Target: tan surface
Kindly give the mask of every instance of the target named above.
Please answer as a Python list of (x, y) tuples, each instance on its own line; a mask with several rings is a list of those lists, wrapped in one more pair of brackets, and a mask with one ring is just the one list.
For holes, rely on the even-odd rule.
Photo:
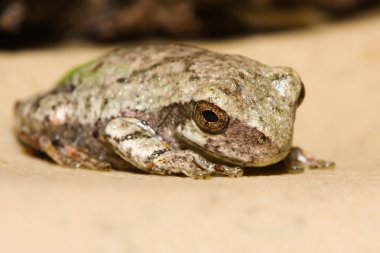
[(46, 89), (69, 67), (98, 55), (108, 49), (88, 46), (70, 46), (10, 53), (0, 52), (1, 92), (0, 129), (0, 252), (247, 252), (380, 252), (380, 117), (380, 17), (373, 16), (337, 24), (318, 27), (311, 30), (258, 36), (213, 43), (197, 43), (209, 48), (224, 52), (244, 54), (269, 64), (293, 66), (299, 71), (307, 87), (306, 99), (298, 114), (295, 137), (295, 143), (322, 157), (335, 160), (338, 164), (336, 171), (310, 171), (296, 175), (251, 175), (239, 179), (219, 178), (208, 181), (199, 181), (178, 177), (165, 177), (119, 172), (104, 173), (85, 170), (67, 169), (27, 155), (15, 141), (11, 132), (12, 105), (16, 98), (23, 98), (38, 90)]

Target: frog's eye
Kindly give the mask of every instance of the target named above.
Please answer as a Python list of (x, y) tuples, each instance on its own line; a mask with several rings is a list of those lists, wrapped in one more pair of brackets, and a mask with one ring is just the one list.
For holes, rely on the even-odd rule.
[(203, 101), (199, 101), (195, 106), (193, 112), (193, 118), (197, 125), (202, 131), (214, 134), (222, 133), (226, 130), (229, 122), (229, 118), (227, 113), (219, 107), (209, 102)]
[(305, 97), (305, 90), (303, 82), (301, 82), (301, 88), (297, 103), (297, 106), (300, 106), (302, 103)]

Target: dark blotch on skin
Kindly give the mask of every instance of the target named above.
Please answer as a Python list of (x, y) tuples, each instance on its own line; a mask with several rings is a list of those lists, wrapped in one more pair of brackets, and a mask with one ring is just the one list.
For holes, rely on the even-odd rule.
[(59, 147), (60, 145), (60, 137), (56, 135), (57, 136), (53, 136), (55, 137), (51, 140), (52, 145), (55, 147)]
[(127, 80), (126, 79), (125, 77), (121, 77), (116, 80), (118, 83), (123, 83)]
[(258, 137), (258, 142), (262, 144), (264, 144), (268, 139), (268, 137), (264, 135), (262, 135)]
[(73, 92), (75, 90), (75, 86), (74, 85), (70, 83), (69, 85), (66, 85), (66, 91), (69, 92)]
[(105, 62), (100, 61), (102, 62), (97, 63), (92, 69), (91, 71), (95, 72), (96, 71), (105, 64), (103, 63)]
[(54, 95), (61, 93), (72, 93), (75, 89), (76, 88), (74, 84), (70, 83), (66, 83), (58, 86), (50, 92), (49, 93), (49, 94)]
[(121, 143), (119, 142), (127, 140), (132, 140), (140, 138), (146, 138), (148, 139), (152, 137), (150, 136), (145, 134), (139, 131), (136, 131), (136, 132), (129, 134), (127, 134), (119, 138), (113, 138), (117, 143)]
[(40, 108), (41, 101), (43, 98), (43, 96), (39, 96), (35, 101), (32, 106), (32, 111), (35, 112)]
[(221, 89), (225, 95), (226, 94), (228, 96), (232, 94), (231, 90), (227, 88), (221, 88)]
[(168, 149), (160, 149), (162, 150), (157, 150), (155, 151), (150, 155), (149, 156), (147, 159), (147, 161), (150, 161), (169, 151)]
[(85, 106), (88, 111), (90, 111), (92, 106), (91, 100), (92, 98), (90, 94), (89, 96), (87, 96), (85, 101), (85, 103), (86, 101)]
[(199, 76), (198, 76), (194, 74), (189, 77), (189, 81), (196, 81), (200, 79)]
[(102, 105), (102, 109), (103, 109), (108, 105), (109, 101), (109, 99), (108, 98), (104, 98)]
[(99, 131), (98, 130), (94, 130), (92, 133), (92, 135), (96, 140), (99, 136)]

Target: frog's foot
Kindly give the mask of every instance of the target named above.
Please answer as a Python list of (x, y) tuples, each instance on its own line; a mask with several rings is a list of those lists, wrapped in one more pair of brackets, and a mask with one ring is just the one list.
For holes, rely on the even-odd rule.
[(172, 150), (169, 144), (164, 141), (147, 125), (137, 119), (131, 118), (120, 118), (112, 120), (108, 123), (105, 130), (108, 140), (113, 146), (116, 152), (124, 159), (138, 168), (144, 171), (157, 174), (173, 174), (182, 173), (190, 177), (197, 178), (207, 178), (215, 174), (227, 175), (233, 177), (237, 177), (242, 175), (242, 169), (237, 167), (231, 167), (224, 165), (217, 165), (210, 162), (195, 152), (188, 150)]
[(309, 154), (305, 152), (300, 148), (296, 147), (292, 147), (291, 151), (290, 152), (284, 160), (285, 165), (287, 169), (290, 173), (298, 173), (302, 172), (306, 169), (334, 169), (335, 165), (335, 163), (331, 161), (328, 161), (317, 159)]
[(177, 151), (170, 151), (160, 156), (147, 165), (145, 169), (152, 173), (167, 174), (178, 173), (182, 173), (190, 177), (197, 178), (207, 178), (213, 175), (224, 175), (232, 177), (239, 177), (243, 175), (243, 170), (238, 167), (232, 167), (225, 165), (214, 164), (210, 162), (201, 156), (189, 150), (179, 150)]
[(110, 163), (103, 161), (101, 161), (95, 158), (91, 157), (87, 154), (79, 150), (73, 145), (63, 145), (57, 141), (52, 141), (49, 137), (45, 136), (39, 136), (39, 145), (40, 149), (44, 152), (54, 161), (59, 164), (71, 167), (78, 168), (84, 168), (98, 170), (110, 170), (112, 167)]

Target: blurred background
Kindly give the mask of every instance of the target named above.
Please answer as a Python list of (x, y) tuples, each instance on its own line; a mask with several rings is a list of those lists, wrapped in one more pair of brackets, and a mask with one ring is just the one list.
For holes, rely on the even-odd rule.
[(80, 39), (103, 42), (127, 41), (150, 37), (191, 38), (220, 38), (229, 36), (309, 26), (330, 20), (346, 18), (379, 4), (380, 0), (70, 0), (0, 0), (0, 48), (13, 48), (37, 46), (56, 41)]

